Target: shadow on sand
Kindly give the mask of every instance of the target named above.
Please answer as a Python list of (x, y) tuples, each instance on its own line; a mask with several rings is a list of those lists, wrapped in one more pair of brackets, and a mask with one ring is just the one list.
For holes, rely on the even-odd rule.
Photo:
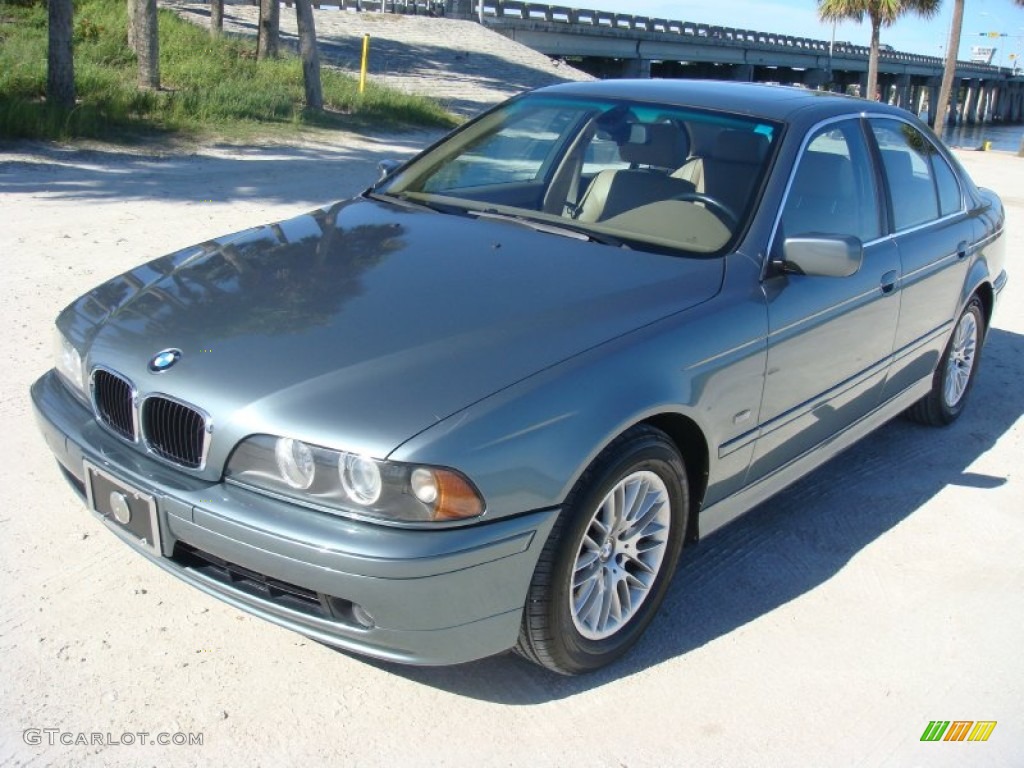
[(166, 156), (113, 149), (84, 150), (39, 143), (19, 143), (8, 146), (16, 153), (21, 148), (31, 159), (0, 157), (0, 194), (21, 194), (85, 202), (158, 200), (214, 203), (247, 200), (298, 203), (309, 201), (319, 204), (356, 195), (378, 177), (377, 164), (384, 159), (403, 159), (442, 135), (438, 130), (371, 138), (359, 137), (357, 144), (346, 145), (347, 134), (341, 134), (337, 146), (288, 146), (230, 147), (230, 154), (213, 144), (202, 157), (178, 154)]

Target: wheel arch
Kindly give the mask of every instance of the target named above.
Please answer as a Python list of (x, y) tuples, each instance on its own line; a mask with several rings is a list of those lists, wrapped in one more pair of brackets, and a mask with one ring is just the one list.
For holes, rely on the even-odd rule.
[(967, 273), (962, 289), (957, 317), (965, 309), (973, 297), (977, 296), (982, 303), (983, 317), (985, 324), (984, 332), (987, 334), (994, 308), (995, 298), (995, 293), (992, 282), (994, 277), (991, 271), (991, 266), (986, 258), (982, 257), (974, 261)]
[(698, 539), (698, 518), (708, 483), (710, 464), (710, 458), (707, 440), (699, 425), (684, 414), (667, 412), (648, 417), (640, 422), (656, 428), (667, 434), (681, 455), (686, 470), (690, 506), (685, 540), (692, 543)]
[(982, 304), (983, 314), (985, 323), (984, 332), (986, 337), (989, 329), (994, 306), (994, 292), (991, 284), (987, 281), (983, 281), (976, 287), (971, 295), (979, 298)]

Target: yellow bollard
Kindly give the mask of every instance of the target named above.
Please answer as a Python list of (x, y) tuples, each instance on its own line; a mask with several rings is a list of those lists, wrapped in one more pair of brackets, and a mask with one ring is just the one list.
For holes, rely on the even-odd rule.
[(366, 33), (363, 40), (362, 54), (360, 75), (359, 84), (359, 93), (362, 94), (365, 89), (369, 49), (370, 35)]
[(985, 151), (991, 151), (991, 141), (986, 139), (983, 143), (982, 150)]

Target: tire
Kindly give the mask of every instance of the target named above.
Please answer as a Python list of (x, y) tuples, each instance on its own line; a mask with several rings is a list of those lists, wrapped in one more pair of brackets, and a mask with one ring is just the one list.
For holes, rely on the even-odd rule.
[(678, 564), (687, 525), (689, 505), (685, 467), (678, 451), (664, 432), (642, 424), (621, 435), (596, 458), (571, 491), (540, 556), (527, 597), (516, 652), (531, 661), (559, 674), (572, 675), (595, 670), (616, 660), (634, 645), (656, 614)]
[(930, 426), (944, 426), (950, 424), (961, 415), (978, 371), (985, 332), (984, 311), (979, 299), (976, 295), (970, 301), (959, 318), (934, 374), (932, 388), (929, 394), (909, 408), (906, 414), (912, 420)]

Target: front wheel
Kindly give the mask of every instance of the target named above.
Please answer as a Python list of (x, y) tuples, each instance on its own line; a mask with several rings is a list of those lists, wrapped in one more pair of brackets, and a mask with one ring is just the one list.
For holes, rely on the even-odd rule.
[(931, 391), (906, 412), (913, 421), (932, 426), (943, 426), (952, 423), (962, 411), (978, 370), (985, 327), (983, 308), (979, 299), (973, 296), (961, 315), (935, 372)]
[(673, 443), (662, 431), (646, 426), (637, 426), (620, 436), (594, 461), (572, 490), (540, 557), (528, 595), (516, 651), (528, 659), (560, 674), (576, 674), (597, 669), (620, 657), (639, 639), (663, 600), (682, 549), (689, 503), (684, 465)]

